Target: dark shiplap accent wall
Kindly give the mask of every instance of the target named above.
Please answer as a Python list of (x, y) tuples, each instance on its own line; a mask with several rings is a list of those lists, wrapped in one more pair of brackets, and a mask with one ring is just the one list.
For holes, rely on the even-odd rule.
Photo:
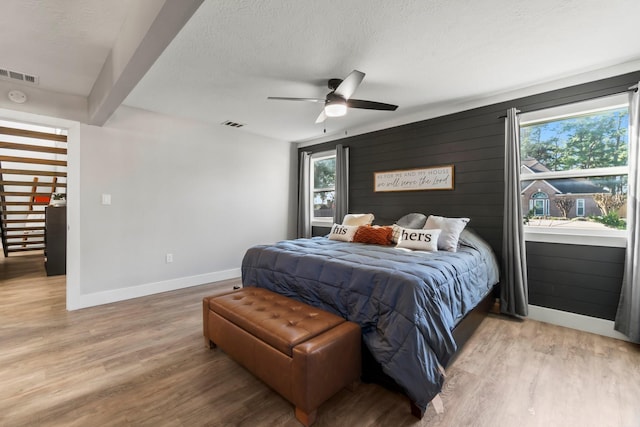
[[(299, 151), (319, 152), (334, 148), (337, 142), (350, 147), (350, 212), (373, 212), (380, 223), (391, 223), (406, 213), (415, 212), (453, 217), (471, 217), (470, 225), (491, 244), (497, 255), (501, 257), (504, 186), (504, 120), (498, 119), (511, 107), (527, 112), (623, 92), (640, 80), (640, 71), (628, 74), (478, 108), (458, 113), (302, 148)], [(596, 275), (585, 277), (569, 267), (558, 266), (547, 257), (530, 256), (536, 271), (530, 287), (530, 294), (537, 305), (610, 319), (612, 300), (617, 300), (620, 288), (616, 274), (621, 273), (619, 254), (601, 261), (617, 273), (605, 279)], [(373, 192), (373, 172), (444, 165), (455, 165), (455, 190), (382, 193)], [(596, 289), (613, 285), (609, 299), (599, 307), (584, 308), (585, 295)], [(605, 248), (588, 246), (576, 252), (575, 246), (569, 246), (564, 250), (576, 253), (576, 259), (592, 259)], [(562, 276), (565, 283), (576, 283), (570, 290), (559, 287), (557, 283), (537, 279), (543, 274)], [(535, 243), (536, 253), (541, 254), (557, 245)], [(314, 233), (321, 234), (327, 230), (314, 229)], [(598, 306), (596, 299), (586, 299)]]
[(527, 242), (527, 252), (529, 295), (530, 304), (557, 309), (613, 321), (617, 310), (621, 287), (625, 254), (625, 248), (599, 247), (531, 242)]
[[(501, 247), (503, 192), (503, 121), (497, 117), (505, 111), (495, 108), (483, 111), (474, 110), (450, 116), (420, 122), (344, 139), (340, 142), (350, 147), (350, 212), (374, 212), (377, 223), (392, 223), (406, 213), (417, 212), (453, 217), (464, 216), (472, 218), (470, 225), (488, 240), (497, 251)], [(444, 165), (454, 165), (454, 191), (444, 190), (374, 193), (373, 189), (374, 172)], [(328, 144), (311, 148), (320, 151), (330, 148)]]

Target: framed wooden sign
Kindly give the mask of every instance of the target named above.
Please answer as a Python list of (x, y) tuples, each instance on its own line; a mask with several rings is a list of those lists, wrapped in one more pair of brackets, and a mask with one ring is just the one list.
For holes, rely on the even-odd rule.
[(436, 190), (452, 190), (454, 187), (454, 165), (441, 166), (425, 168), (390, 171), (378, 172), (374, 172), (374, 192), (411, 191)]

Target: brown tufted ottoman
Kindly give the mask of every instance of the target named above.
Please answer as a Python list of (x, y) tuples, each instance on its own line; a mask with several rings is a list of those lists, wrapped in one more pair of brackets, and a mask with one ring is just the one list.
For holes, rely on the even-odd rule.
[(284, 397), (295, 405), (295, 416), (306, 427), (315, 421), (318, 406), (344, 387), (355, 385), (360, 376), (361, 360), (360, 348), (361, 338), (359, 326), (333, 314), (261, 288), (248, 287), (229, 294), (203, 298), (203, 324), (205, 344), (211, 348), (218, 346), (232, 358), (251, 372)]

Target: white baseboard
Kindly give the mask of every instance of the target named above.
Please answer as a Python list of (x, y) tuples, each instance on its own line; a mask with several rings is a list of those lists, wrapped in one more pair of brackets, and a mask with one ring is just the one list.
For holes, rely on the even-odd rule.
[[(67, 300), (67, 310), (74, 310), (96, 306), (150, 295), (170, 291), (226, 280), (233, 279), (241, 277), (241, 269), (233, 269), (193, 276), (183, 277), (160, 282), (151, 283), (130, 287), (116, 289), (94, 293), (77, 295), (73, 298)], [(226, 283), (219, 286), (226, 286)]]
[(628, 337), (615, 330), (613, 321), (562, 311), (533, 305), (528, 305), (528, 318), (534, 320), (583, 331), (605, 336), (622, 340), (629, 341)]

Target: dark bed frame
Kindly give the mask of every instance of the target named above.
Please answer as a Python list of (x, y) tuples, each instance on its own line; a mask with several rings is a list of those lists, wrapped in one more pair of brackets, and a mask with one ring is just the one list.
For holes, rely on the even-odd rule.
[[(465, 344), (473, 334), (480, 324), (491, 310), (495, 302), (495, 298), (498, 284), (494, 289), (487, 294), (487, 296), (457, 324), (453, 331), (453, 336), (457, 346), (457, 350), (445, 368), (450, 365), (457, 357)], [(389, 376), (383, 372), (382, 367), (374, 358), (364, 342), (362, 344), (362, 381), (366, 383), (375, 383), (393, 391), (404, 393), (403, 389)], [(410, 400), (410, 407), (412, 415), (419, 419), (423, 419), (424, 413), (414, 402)]]

